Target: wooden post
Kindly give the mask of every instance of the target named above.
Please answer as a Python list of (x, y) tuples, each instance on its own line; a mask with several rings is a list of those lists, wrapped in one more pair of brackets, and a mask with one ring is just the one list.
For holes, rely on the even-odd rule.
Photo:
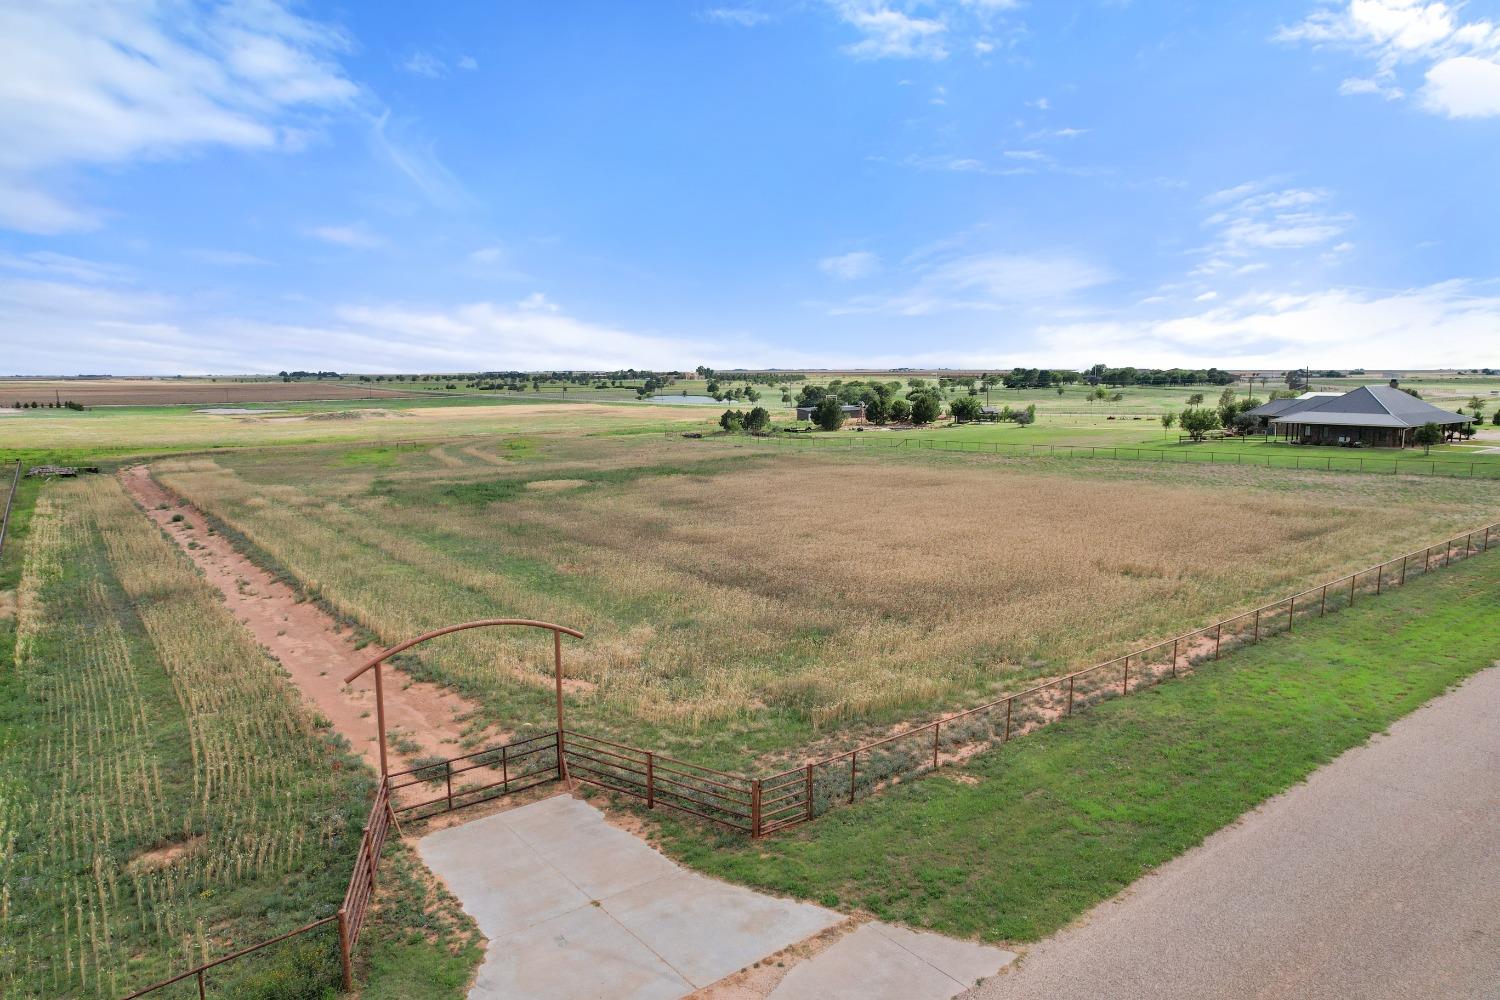
[(647, 809), (654, 809), (655, 792), (654, 783), (654, 753), (649, 751), (645, 751), (646, 763)]
[(1215, 650), (1214, 659), (1217, 660), (1220, 655), (1220, 650), (1222, 631), (1222, 623), (1216, 624), (1215, 643)]
[(1320, 600), (1320, 617), (1326, 616), (1326, 607), (1327, 585), (1323, 585)]
[(1404, 555), (1402, 561), (1400, 574), (1399, 585), (1404, 585), (1408, 560), (1408, 556)]
[(933, 765), (935, 771), (939, 766), (939, 745), (941, 720), (934, 723), (933, 732)]
[(761, 834), (762, 821), (761, 817), (762, 785), (761, 779), (757, 778), (752, 780), (751, 789), (751, 800), (752, 814), (751, 819), (752, 839), (759, 838)]
[(851, 753), (850, 758), (851, 763), (850, 772), (849, 803), (853, 804), (855, 798), (857, 750)]
[(1128, 694), (1129, 661), (1130, 657), (1128, 653), (1124, 658), (1123, 665), (1122, 688), (1122, 695)]
[(1007, 698), (1007, 705), (1004, 742), (1008, 742), (1010, 738), (1012, 713), (1014, 697)]
[(354, 985), (352, 972), (351, 945), (349, 938), (349, 934), (346, 908), (341, 906), (338, 912), (338, 926), (340, 957), (342, 969), (343, 987), (345, 991), (352, 990)]
[(1432, 547), (1429, 547), (1424, 554), (1424, 573), (1429, 572), (1430, 570), (1430, 560)]
[(805, 786), (804, 791), (806, 802), (806, 820), (811, 821), (814, 817), (814, 788), (813, 765), (810, 761), (806, 766), (805, 773)]
[(1171, 669), (1171, 675), (1174, 679), (1177, 675), (1177, 667), (1179, 655), (1179, 639), (1173, 639), (1173, 649)]
[(1288, 632), (1293, 631), (1294, 621), (1295, 597), (1294, 595), (1289, 601), (1288, 624)]
[(1255, 609), (1254, 615), (1253, 642), (1258, 642), (1259, 638), (1259, 629), (1260, 609)]
[[(508, 745), (502, 745), (502, 794), (508, 794)], [(560, 762), (560, 753), (558, 757)]]
[(447, 807), (450, 812), (453, 808), (452, 773), (451, 759), (445, 761), (445, 780)]
[(196, 977), (199, 996), (199, 1000), (206, 1000), (205, 984), (204, 977), (204, 970), (198, 969)]
[(1377, 569), (1377, 596), (1381, 594), (1383, 590), (1383, 572), (1384, 564), (1381, 564)]

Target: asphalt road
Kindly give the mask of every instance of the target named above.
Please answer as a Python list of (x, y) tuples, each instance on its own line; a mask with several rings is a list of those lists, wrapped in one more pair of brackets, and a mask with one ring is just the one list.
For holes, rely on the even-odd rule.
[(1365, 746), (1351, 750), (1290, 791), (1270, 801), (1058, 934), (1029, 949), (1016, 967), (964, 995), (974, 1000), (1147, 998), (1340, 998), (1500, 998), (1500, 671), (1497, 665), (1426, 705)]

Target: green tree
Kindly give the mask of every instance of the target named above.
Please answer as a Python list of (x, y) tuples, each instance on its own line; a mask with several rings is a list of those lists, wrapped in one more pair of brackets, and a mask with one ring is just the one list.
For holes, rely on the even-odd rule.
[(727, 432), (736, 433), (745, 430), (744, 415), (740, 410), (727, 409), (721, 416), (719, 420), (720, 427)]
[(1170, 430), (1176, 424), (1176, 414), (1169, 411), (1162, 414), (1160, 420), (1165, 432)]
[(1194, 407), (1201, 406), (1204, 400), (1204, 393), (1198, 392), (1190, 395), (1187, 400), (1187, 405), (1190, 407)]
[(910, 419), (913, 424), (922, 425), (928, 424), (937, 419), (941, 412), (941, 405), (936, 393), (923, 392), (915, 395), (910, 404), (911, 411)]
[(1208, 432), (1218, 428), (1220, 424), (1219, 414), (1216, 410), (1208, 408), (1194, 408), (1190, 407), (1183, 410), (1179, 416), (1178, 421), (1183, 430), (1187, 432), (1192, 440), (1196, 442), (1204, 440)]
[(821, 429), (825, 431), (836, 431), (842, 427), (846, 418), (840, 400), (835, 396), (825, 396), (817, 405), (813, 412), (813, 421)]
[(866, 402), (866, 420), (876, 424), (885, 424), (890, 418), (891, 406), (892, 402), (887, 395), (875, 394), (873, 398)]
[(763, 431), (770, 425), (770, 414), (765, 407), (756, 406), (744, 416), (743, 423), (746, 430), (757, 433)]
[(1036, 416), (1036, 409), (1034, 404), (1028, 405), (1026, 409), (1014, 412), (1011, 419), (1020, 426), (1025, 427), (1035, 422)]
[(888, 406), (888, 417), (891, 422), (904, 423), (910, 421), (912, 416), (912, 407), (908, 400), (899, 397), (891, 400)]
[(955, 420), (962, 423), (979, 419), (982, 406), (977, 396), (964, 396), (953, 400), (950, 406), (950, 410)]
[(1435, 423), (1430, 422), (1422, 425), (1415, 430), (1413, 437), (1414, 443), (1424, 446), (1424, 454), (1430, 454), (1431, 446), (1442, 443), (1443, 435), (1442, 429)]

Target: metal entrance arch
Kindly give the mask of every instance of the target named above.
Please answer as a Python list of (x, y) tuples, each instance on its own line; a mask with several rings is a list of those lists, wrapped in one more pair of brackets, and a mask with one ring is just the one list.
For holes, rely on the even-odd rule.
[(564, 713), (561, 638), (564, 634), (580, 639), (584, 638), (582, 633), (566, 626), (529, 619), (483, 619), (449, 626), (428, 632), (389, 648), (345, 677), (345, 683), (351, 683), (368, 671), (374, 669), (379, 737), (379, 758), (382, 781), (388, 780), (387, 734), (383, 701), (383, 690), (381, 665), (390, 657), (435, 638), (468, 629), (497, 626), (518, 626), (544, 629), (553, 632), (556, 708), (558, 741), (557, 752), (559, 776), (567, 779), (567, 770), (563, 751)]

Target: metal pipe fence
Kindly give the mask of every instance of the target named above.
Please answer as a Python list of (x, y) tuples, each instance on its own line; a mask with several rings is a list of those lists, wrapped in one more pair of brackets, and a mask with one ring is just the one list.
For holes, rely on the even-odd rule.
[(13, 508), (21, 477), (22, 462), (17, 459), (4, 510), (3, 517), (0, 517), (0, 555), (3, 555), (4, 548)]
[(1038, 457), (1084, 458), (1186, 465), (1195, 464), (1230, 465), (1314, 471), (1333, 471), (1445, 476), (1455, 478), (1500, 479), (1500, 461), (1456, 461), (1427, 458), (1368, 457), (1355, 455), (1289, 455), (1284, 453), (1259, 456), (1240, 451), (1222, 452), (1194, 448), (1174, 451), (1138, 446), (1097, 446), (1006, 442), (918, 436), (893, 432), (865, 434), (771, 434), (750, 436), (749, 441), (828, 448), (929, 451)]
[[(374, 895), (380, 853), (391, 825), (401, 816), (423, 819), (530, 789), (567, 776), (610, 792), (643, 800), (649, 810), (661, 806), (755, 838), (793, 828), (909, 777), (935, 770), (977, 748), (1001, 745), (1089, 706), (1162, 682), (1237, 647), (1296, 630), (1298, 623), (1324, 616), (1500, 545), (1500, 523), (1494, 523), (1188, 632), (985, 703), (761, 778), (726, 772), (572, 730), (553, 731), (389, 774), (377, 787), (343, 902), (337, 913), (141, 989), (124, 999), (133, 1000), (193, 978), (203, 998), (207, 974), (224, 964), (336, 922), (345, 988), (353, 988), (352, 956)], [(396, 803), (395, 792), (418, 787), (442, 788), (442, 794), (412, 803)], [(474, 773), (481, 784), (455, 783), (455, 777)]]

